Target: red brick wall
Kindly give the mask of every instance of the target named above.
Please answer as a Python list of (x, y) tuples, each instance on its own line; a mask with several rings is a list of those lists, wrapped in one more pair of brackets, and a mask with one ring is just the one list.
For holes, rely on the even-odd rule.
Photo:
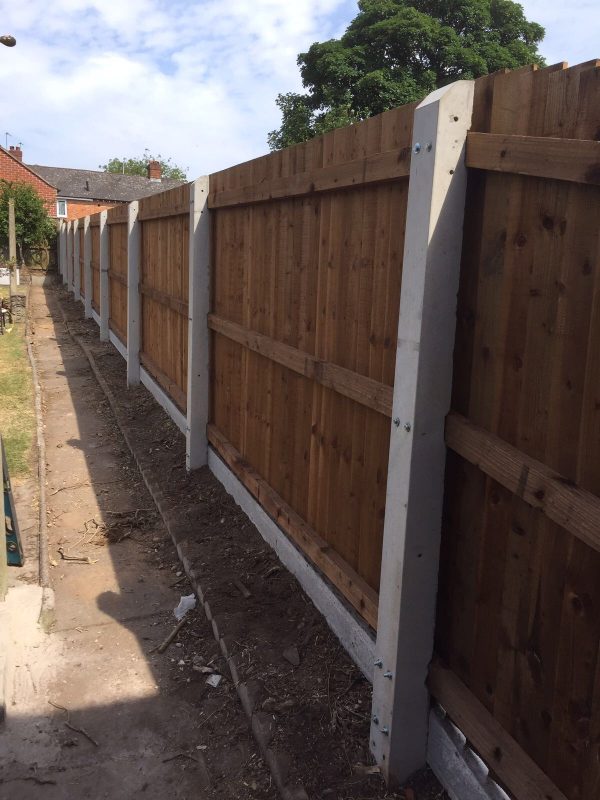
[(52, 217), (56, 217), (56, 199), (57, 193), (56, 189), (50, 186), (33, 172), (0, 148), (0, 180), (4, 180), (10, 182), (18, 182), (31, 184), (35, 189), (39, 196), (45, 201), (48, 212)]
[(67, 217), (62, 219), (73, 220), (94, 214), (112, 207), (117, 204), (113, 203), (106, 204), (99, 202), (79, 202), (75, 200), (67, 200)]

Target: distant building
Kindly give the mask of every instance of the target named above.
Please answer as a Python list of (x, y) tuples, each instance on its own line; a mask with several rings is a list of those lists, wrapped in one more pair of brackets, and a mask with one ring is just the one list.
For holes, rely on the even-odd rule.
[(57, 217), (57, 191), (56, 187), (37, 173), (30, 167), (22, 163), (22, 152), (20, 147), (10, 146), (9, 151), (0, 146), (0, 180), (30, 184), (44, 201), (49, 214), (53, 217)]
[(162, 179), (160, 162), (150, 161), (147, 168), (147, 176), (138, 176), (116, 173), (27, 164), (23, 164), (23, 153), (20, 147), (11, 146), (8, 150), (0, 146), (0, 181), (30, 183), (44, 201), (50, 215), (57, 219), (73, 220), (122, 203), (126, 203), (184, 184), (184, 180)]

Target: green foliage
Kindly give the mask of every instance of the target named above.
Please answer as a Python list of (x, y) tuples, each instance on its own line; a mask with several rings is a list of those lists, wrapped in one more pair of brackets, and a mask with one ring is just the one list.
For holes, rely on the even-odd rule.
[(56, 225), (48, 213), (44, 202), (35, 190), (33, 186), (27, 183), (0, 181), (0, 244), (4, 249), (8, 247), (9, 238), (8, 201), (13, 197), (15, 204), (15, 225), (17, 248), (21, 262), (24, 249), (34, 247), (45, 247), (53, 241), (56, 235)]
[(512, 0), (359, 0), (359, 12), (341, 38), (314, 44), (297, 58), (306, 93), (279, 95), (276, 102), (282, 113), (282, 127), (268, 135), (269, 147), (276, 149), (305, 140), (325, 131), (377, 114), (390, 108), (421, 99), (434, 89), (459, 79), (470, 79), (504, 68), (512, 69), (528, 64), (545, 64), (537, 49), (545, 33), (541, 26), (526, 19), (522, 6)]
[(142, 157), (138, 158), (129, 158), (125, 159), (113, 158), (109, 160), (107, 164), (99, 165), (100, 169), (107, 172), (112, 173), (143, 176), (147, 176), (147, 170), (148, 162), (154, 160), (160, 163), (163, 178), (187, 181), (187, 166), (185, 170), (174, 164), (170, 158), (164, 159), (159, 153), (156, 157), (146, 149)]

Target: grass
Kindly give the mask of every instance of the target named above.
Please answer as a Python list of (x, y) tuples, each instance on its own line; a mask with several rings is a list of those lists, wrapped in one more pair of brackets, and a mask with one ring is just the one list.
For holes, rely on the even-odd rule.
[[(32, 462), (32, 447), (35, 429), (35, 417), (32, 379), (24, 335), (24, 324), (13, 324), (11, 330), (0, 337), (0, 433), (3, 437), (11, 480), (25, 478), (31, 474)], [(8, 287), (0, 287), (0, 296), (6, 296), (3, 290)]]

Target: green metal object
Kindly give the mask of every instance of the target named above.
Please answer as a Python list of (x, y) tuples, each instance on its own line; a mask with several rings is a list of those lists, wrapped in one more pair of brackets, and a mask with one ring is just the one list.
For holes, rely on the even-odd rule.
[(24, 561), (23, 553), (15, 507), (10, 481), (4, 446), (2, 439), (0, 437), (0, 446), (2, 457), (2, 476), (4, 504), (5, 533), (6, 545), (6, 558), (8, 566), (22, 566)]

